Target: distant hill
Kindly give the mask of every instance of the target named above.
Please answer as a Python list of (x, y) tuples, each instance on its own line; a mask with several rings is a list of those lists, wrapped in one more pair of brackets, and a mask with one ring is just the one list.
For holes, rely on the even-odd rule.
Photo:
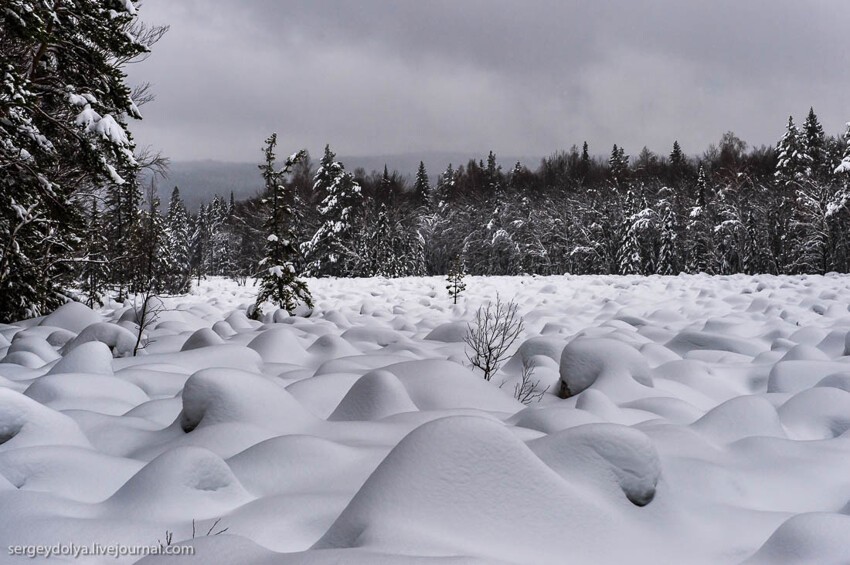
[[(166, 179), (158, 184), (163, 207), (167, 207), (168, 199), (174, 186), (178, 186), (188, 208), (195, 212), (203, 202), (208, 202), (217, 194), (229, 199), (231, 190), (237, 200), (255, 195), (263, 188), (258, 163), (238, 163), (207, 160), (199, 161), (172, 162)], [(424, 162), (432, 183), (436, 181), (437, 176), (451, 163), (456, 167), (466, 164), (471, 158), (478, 160), (486, 159), (486, 154), (465, 154), (445, 152), (429, 152), (431, 153), (354, 157), (337, 157), (349, 172), (361, 167), (367, 172), (382, 171), (385, 163), (390, 171), (394, 170), (411, 179), (415, 176), (420, 160)], [(540, 157), (502, 157), (497, 154), (497, 159), (504, 170), (509, 170), (518, 161), (533, 169), (539, 165)], [(317, 164), (321, 155), (312, 155), (313, 163)]]

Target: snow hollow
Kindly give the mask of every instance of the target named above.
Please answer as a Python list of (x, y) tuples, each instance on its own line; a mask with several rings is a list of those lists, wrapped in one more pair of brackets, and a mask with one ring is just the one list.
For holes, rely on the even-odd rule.
[[(191, 545), (194, 556), (87, 556), (84, 563), (295, 564), (821, 563), (848, 563), (850, 551), (850, 276), (674, 276), (466, 277), (466, 289), (453, 305), (442, 278), (308, 279), (316, 304), (309, 316), (270, 311), (261, 322), (245, 317), (257, 291), (220, 278), (203, 281), (191, 295), (167, 298), (143, 348), (133, 357), (137, 327), (132, 303), (111, 303), (96, 312), (72, 302), (47, 316), (0, 327), (0, 563), (72, 561), (11, 555), (13, 549), (67, 544), (154, 548)], [(488, 382), (470, 363), (466, 337), (478, 310), (496, 298), (516, 304), (524, 325), (507, 358)], [(524, 404), (515, 397), (524, 372), (534, 387)]]

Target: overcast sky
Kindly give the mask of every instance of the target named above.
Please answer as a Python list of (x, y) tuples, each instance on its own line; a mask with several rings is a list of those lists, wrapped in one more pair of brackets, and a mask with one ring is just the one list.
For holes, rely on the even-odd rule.
[(850, 117), (850, 41), (846, 25), (850, 11), (849, 0), (425, 0), (397, 1), (247, 0), (144, 0), (140, 13), (144, 21), (172, 26), (147, 60), (129, 67), (131, 83), (151, 81), (158, 99), (143, 108), (144, 122), (132, 125), (138, 144), (156, 147), (175, 160), (258, 161), (264, 138), (277, 130), (283, 154), (305, 146), (316, 156), (327, 142), (340, 155), (379, 155), (427, 151), (484, 152), (518, 156), (542, 156), (587, 140), (593, 153), (608, 153), (615, 142), (635, 156), (644, 145), (666, 154), (676, 138), (687, 152), (696, 155), (730, 129), (752, 145), (773, 144), (781, 135), (789, 113), (800, 122), (813, 105), (828, 134), (840, 133)]

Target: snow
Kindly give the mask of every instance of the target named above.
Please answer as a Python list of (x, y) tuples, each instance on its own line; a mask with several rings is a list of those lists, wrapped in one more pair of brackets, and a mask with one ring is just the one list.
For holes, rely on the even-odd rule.
[[(469, 277), (456, 306), (445, 290), (443, 278), (307, 279), (317, 305), (292, 315), (271, 311), (259, 322), (245, 317), (257, 289), (221, 279), (206, 280), (189, 295), (163, 298), (165, 313), (148, 331), (149, 344), (133, 357), (138, 322), (130, 304), (109, 303), (97, 312), (72, 302), (48, 316), (0, 327), (0, 546), (55, 543), (156, 545), (173, 531), (175, 543), (192, 545), (197, 553), (180, 561), (207, 565), (293, 563), (536, 563), (847, 563), (850, 547), (850, 349), (850, 276), (692, 276), (670, 277)], [(464, 336), (476, 309), (497, 296), (515, 300), (526, 327), (507, 360), (489, 383), (468, 366)], [(545, 394), (527, 406), (513, 398), (514, 385), (530, 364)], [(149, 555), (140, 564), (165, 565), (175, 558)], [(138, 557), (108, 557), (90, 563), (134, 563)], [(205, 535), (218, 519), (222, 535)]]

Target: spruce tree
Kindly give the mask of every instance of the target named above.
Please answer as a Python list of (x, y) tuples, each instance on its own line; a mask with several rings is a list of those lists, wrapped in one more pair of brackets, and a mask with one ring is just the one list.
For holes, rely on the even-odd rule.
[(85, 297), (85, 304), (91, 308), (103, 305), (103, 299), (107, 293), (107, 285), (109, 278), (109, 269), (106, 255), (107, 247), (107, 240), (104, 232), (96, 198), (92, 197), (90, 206), (81, 271), (80, 275), (82, 292)]
[(783, 185), (787, 185), (802, 180), (811, 166), (811, 157), (806, 154), (804, 138), (794, 123), (793, 116), (789, 118), (783, 138), (777, 144), (777, 163), (774, 175), (777, 181)]
[(850, 121), (846, 125), (847, 129), (844, 135), (845, 145), (845, 149), (843, 155), (842, 160), (834, 170), (834, 174), (846, 175), (850, 175)]
[(578, 172), (580, 177), (580, 181), (583, 185), (586, 181), (590, 172), (591, 160), (589, 153), (589, 147), (587, 141), (584, 141), (583, 144), (580, 158)]
[(465, 276), (460, 256), (456, 256), (454, 260), (451, 262), (447, 278), (447, 288), (449, 295), (453, 300), (453, 304), (457, 304), (457, 300), (461, 293), (466, 289), (466, 285), (464, 281)]
[(670, 166), (676, 169), (680, 169), (684, 165), (685, 161), (685, 157), (679, 143), (676, 139), (674, 142), (672, 150), (669, 157)]
[(426, 205), (430, 200), (431, 187), (426, 169), (423, 161), (420, 161), (419, 168), (418, 168), (414, 185), (414, 193), (416, 200), (419, 205)]
[(275, 165), (276, 157), (274, 152), (277, 142), (277, 135), (273, 134), (267, 139), (264, 150), (265, 162), (260, 167), (264, 181), (267, 201), (270, 207), (268, 217), (264, 225), (267, 234), (265, 257), (260, 261), (261, 273), (259, 284), (260, 288), (252, 313), (257, 320), (263, 315), (262, 308), (265, 302), (269, 301), (274, 303), (291, 314), (301, 302), (312, 309), (312, 297), (305, 281), (299, 278), (295, 268), (294, 260), (298, 253), (291, 228), (292, 211), (291, 206), (292, 197), (282, 178), (291, 171), (292, 166), (306, 155), (306, 151), (302, 150), (290, 156), (282, 169), (277, 170)]
[(311, 239), (301, 247), (308, 264), (307, 272), (312, 276), (344, 276), (350, 274), (353, 263), (357, 262), (355, 220), (362, 203), (361, 188), (352, 175), (346, 172), (341, 164), (335, 161), (335, 155), (326, 147), (325, 154), (315, 175), (314, 190), (325, 195), (318, 210), (321, 223)]
[(191, 264), (197, 278), (198, 284), (205, 278), (208, 273), (208, 248), (210, 244), (210, 218), (208, 207), (202, 204), (200, 207), (194, 222), (194, 229), (191, 236), (190, 242)]
[(625, 181), (628, 172), (629, 158), (625, 153), (623, 148), (614, 143), (608, 162), (610, 175), (614, 182), (618, 184)]
[(191, 285), (191, 275), (190, 228), (189, 215), (180, 196), (179, 188), (175, 186), (172, 192), (166, 222), (168, 238), (168, 250), (174, 264), (173, 272), (170, 277), (170, 287), (168, 291), (175, 294), (188, 292)]
[(822, 175), (826, 172), (825, 168), (827, 164), (825, 150), (826, 140), (823, 128), (818, 119), (813, 109), (811, 107), (805, 122), (802, 133), (804, 140), (804, 150), (811, 167), (811, 173), (816, 176)]
[(134, 142), (126, 129), (126, 120), (140, 116), (130, 95), (122, 65), (147, 51), (147, 47), (133, 36), (132, 27), (137, 15), (134, 0), (114, 1), (37, 2), (32, 0), (4, 1), (0, 16), (0, 172), (0, 323), (45, 313), (65, 300), (77, 270), (72, 268), (84, 238), (86, 223), (79, 196), (106, 184), (134, 184), (137, 164), (133, 157)]

